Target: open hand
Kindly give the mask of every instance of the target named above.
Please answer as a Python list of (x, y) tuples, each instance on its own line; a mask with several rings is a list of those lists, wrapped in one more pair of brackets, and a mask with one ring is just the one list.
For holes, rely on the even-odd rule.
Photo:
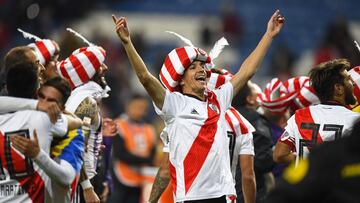
[(100, 199), (99, 198), (92, 187), (91, 188), (85, 189), (83, 191), (84, 201), (87, 203), (100, 203)]
[(40, 151), (40, 149), (38, 141), (37, 134), (36, 130), (33, 131), (34, 140), (29, 139), (25, 137), (19, 135), (15, 135), (11, 136), (11, 142), (14, 147), (26, 156), (31, 158), (35, 158), (38, 155)]
[(116, 124), (112, 119), (108, 118), (104, 118), (103, 121), (102, 134), (105, 136), (111, 136), (116, 134), (117, 130), (117, 126)]
[(117, 34), (121, 40), (123, 44), (127, 44), (130, 40), (130, 36), (129, 27), (128, 29), (126, 18), (122, 16), (118, 20), (115, 15), (112, 15), (112, 19), (113, 19), (115, 26), (116, 24), (116, 29), (115, 29)]
[(267, 33), (272, 37), (274, 37), (279, 33), (283, 26), (285, 21), (285, 19), (281, 14), (279, 10), (276, 10), (275, 12), (270, 19), (267, 26)]
[(39, 100), (37, 105), (37, 109), (38, 111), (42, 111), (46, 113), (47, 113), (50, 118), (50, 119), (53, 124), (57, 122), (59, 114), (61, 113), (61, 109), (60, 109), (58, 104), (56, 102), (44, 101)]

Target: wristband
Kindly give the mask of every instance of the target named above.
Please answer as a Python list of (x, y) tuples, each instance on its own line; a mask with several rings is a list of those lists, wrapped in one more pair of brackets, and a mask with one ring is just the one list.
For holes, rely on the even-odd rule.
[(85, 180), (80, 183), (83, 190), (91, 188), (93, 188), (93, 187), (89, 179)]

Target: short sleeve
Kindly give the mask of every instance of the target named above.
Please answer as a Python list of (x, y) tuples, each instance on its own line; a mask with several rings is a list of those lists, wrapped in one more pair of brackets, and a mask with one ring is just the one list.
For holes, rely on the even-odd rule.
[(295, 136), (296, 138), (295, 130), (294, 128), (296, 127), (295, 120), (295, 116), (293, 115), (288, 121), (283, 134), (281, 136), (278, 141), (286, 144), (294, 151), (296, 147), (295, 146)]
[(174, 117), (183, 109), (186, 104), (184, 96), (180, 93), (176, 92), (171, 93), (169, 90), (166, 90), (166, 92), (162, 109), (160, 109), (153, 103), (154, 109), (155, 107), (155, 112), (166, 122), (167, 122)]
[(61, 137), (66, 135), (68, 130), (68, 121), (66, 117), (62, 114), (60, 114), (58, 119), (56, 123), (55, 124), (51, 129), (51, 133), (54, 137), (55, 136)]
[(253, 136), (253, 135), (250, 131), (249, 133), (241, 135), (240, 136), (241, 140), (240, 141), (240, 148), (239, 155), (255, 155), (254, 151)]

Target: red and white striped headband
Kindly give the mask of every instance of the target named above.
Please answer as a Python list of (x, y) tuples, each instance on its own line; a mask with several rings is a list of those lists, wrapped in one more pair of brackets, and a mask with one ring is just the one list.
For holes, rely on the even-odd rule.
[(106, 53), (101, 47), (93, 46), (91, 47), (86, 47), (78, 49), (72, 53), (69, 57), (57, 64), (57, 70), (60, 75), (65, 78), (69, 81), (72, 88), (73, 89), (77, 87), (90, 81), (97, 71), (99, 70), (105, 59)]
[(180, 91), (179, 83), (186, 69), (190, 66), (193, 61), (198, 60), (207, 63), (211, 63), (211, 59), (206, 52), (198, 48), (188, 46), (184, 46), (186, 47), (177, 48), (171, 51), (167, 56), (164, 62), (159, 75), (160, 80), (164, 86), (172, 92), (175, 91)]
[(221, 74), (213, 72), (210, 69), (210, 77), (209, 75), (207, 85), (208, 89), (212, 90), (216, 89), (227, 82), (230, 81), (233, 76), (230, 72), (225, 69), (221, 69)]
[[(298, 109), (306, 107), (312, 104), (315, 104), (320, 102), (312, 87), (310, 85), (309, 78), (305, 76), (300, 76), (298, 77), (291, 78), (283, 83), (277, 78), (272, 79), (270, 83), (267, 84), (265, 89), (263, 93), (259, 97), (262, 106), (272, 112), (282, 113), (286, 111), (289, 106), (293, 111)], [(280, 96), (276, 96), (277, 93)]]
[(357, 66), (355, 67), (348, 71), (348, 72), (355, 83), (354, 90), (354, 94), (359, 104), (360, 102), (360, 66)]
[(184, 47), (173, 49), (167, 56), (164, 62), (159, 75), (160, 80), (163, 85), (171, 92), (176, 91), (180, 91), (179, 83), (185, 71), (190, 65), (195, 60), (201, 61), (208, 65), (212, 64), (213, 60), (219, 55), (224, 47), (228, 44), (225, 38), (218, 40), (214, 46), (209, 55), (203, 50), (194, 46), (191, 41), (180, 35), (171, 31), (167, 31), (168, 33), (176, 35), (178, 37), (188, 45)]
[(292, 92), (298, 92), (298, 93), (295, 99), (291, 102), (290, 107), (293, 111), (309, 106), (313, 104), (319, 103), (320, 101), (313, 88), (311, 87), (310, 82), (310, 78), (306, 76), (301, 76), (297, 77), (291, 78), (290, 79), (283, 83), (283, 85), (280, 90), (280, 94), (288, 94)]
[[(278, 113), (282, 113), (286, 111), (289, 106), (290, 102), (296, 97), (297, 93), (295, 92), (288, 94), (280, 94), (279, 91), (283, 84), (278, 78), (273, 78), (270, 83), (267, 84), (263, 92), (264, 93), (259, 94), (258, 97), (260, 101), (262, 107), (269, 110), (271, 112)], [(279, 96), (275, 95), (279, 93)]]
[(65, 29), (70, 32), (76, 36), (84, 41), (89, 47), (83, 47), (73, 51), (71, 55), (66, 59), (57, 64), (58, 73), (69, 80), (70, 84), (73, 89), (77, 87), (90, 81), (95, 74), (100, 68), (100, 67), (104, 62), (106, 55), (106, 51), (101, 47), (94, 44), (90, 42), (83, 36), (79, 33), (70, 28)]
[(37, 58), (42, 65), (48, 64), (47, 63), (51, 60), (54, 55), (58, 55), (60, 50), (58, 45), (55, 41), (47, 39), (42, 39), (34, 35), (24, 31), (18, 28), (17, 30), (22, 33), (24, 37), (29, 39), (33, 39), (37, 42), (29, 44), (28, 46), (32, 47), (36, 53)]

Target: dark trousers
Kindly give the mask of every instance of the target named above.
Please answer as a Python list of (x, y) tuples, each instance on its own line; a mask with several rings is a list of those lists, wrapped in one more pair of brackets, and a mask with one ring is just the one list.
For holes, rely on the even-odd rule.
[(112, 193), (108, 202), (111, 203), (139, 203), (140, 201), (141, 193), (141, 189), (137, 187), (129, 187), (122, 184), (116, 181), (114, 181), (114, 189)]
[(226, 196), (222, 196), (222, 197), (210, 199), (198, 200), (188, 201), (184, 201), (184, 203), (226, 203)]

